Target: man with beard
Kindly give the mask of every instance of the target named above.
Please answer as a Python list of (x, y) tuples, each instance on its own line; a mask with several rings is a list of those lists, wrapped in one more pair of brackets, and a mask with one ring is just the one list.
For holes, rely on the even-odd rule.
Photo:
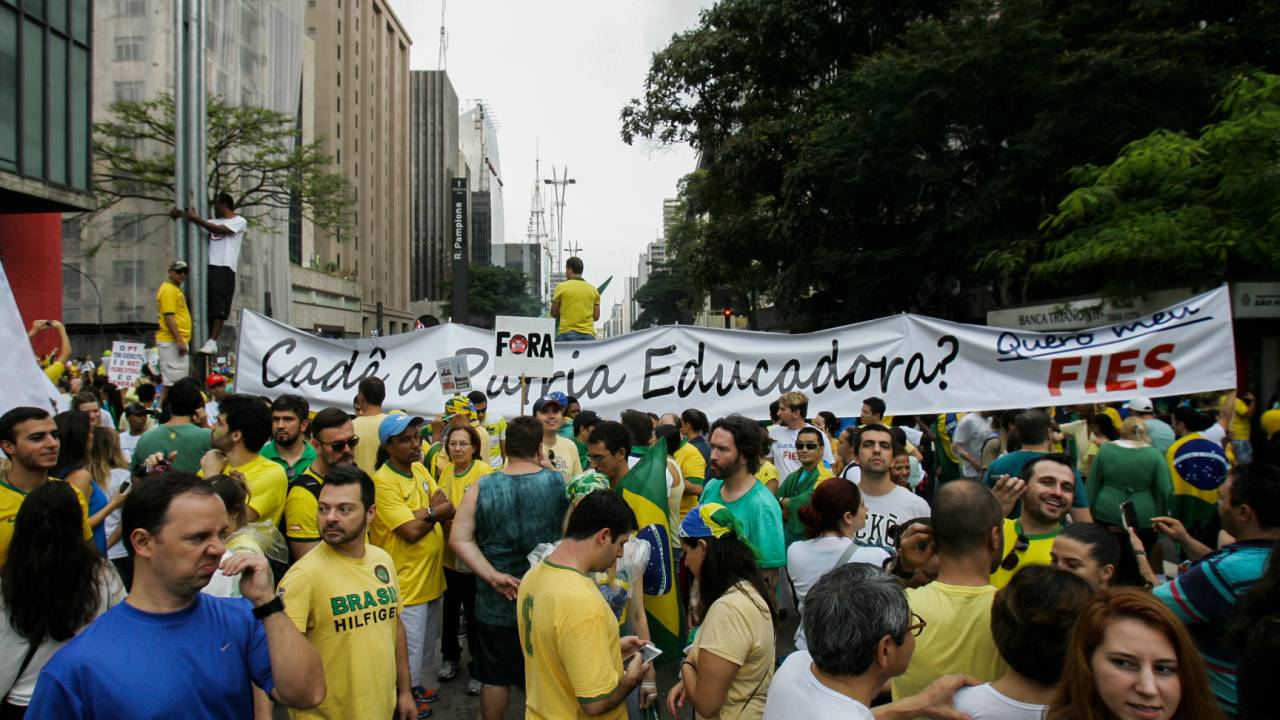
[(312, 711), (290, 713), (292, 718), (389, 718), (395, 713), (396, 720), (414, 720), (418, 714), (409, 675), (405, 633), (399, 617), (401, 609), (400, 590), (393, 559), (382, 549), (365, 543), (366, 529), (375, 516), (375, 485), (370, 477), (349, 461), (325, 474), (313, 522), (322, 529), (323, 543), (292, 567), (280, 582), (280, 593), (289, 600), (285, 612), (296, 627), (320, 653), (328, 692), (324, 702)]
[(860, 470), (859, 486), (867, 509), (866, 525), (855, 535), (856, 542), (862, 545), (882, 548), (891, 553), (896, 552), (891, 531), (901, 523), (914, 518), (929, 517), (931, 512), (927, 501), (894, 482), (890, 471), (895, 445), (891, 431), (883, 425), (872, 424), (861, 427), (857, 436), (857, 459)]
[[(286, 617), (284, 599), (276, 594), (266, 557), (256, 553), (234, 553), (223, 560), (228, 522), (227, 509), (208, 482), (186, 473), (172, 471), (140, 480), (123, 507), (122, 536), (135, 565), (129, 598), (109, 610), (63, 648), (43, 667), (26, 716), (32, 720), (57, 720), (81, 717), (120, 718), (165, 718), (188, 717), (225, 720), (253, 717), (253, 685), (260, 688), (277, 702), (293, 708), (313, 708), (325, 699), (325, 681), (320, 656)], [(218, 598), (200, 592), (219, 568), (226, 576), (238, 576), (242, 598)]]
[(306, 399), (300, 396), (287, 394), (279, 397), (272, 403), (271, 414), (273, 440), (265, 445), (260, 452), (262, 456), (279, 464), (285, 471), (287, 479), (291, 482), (308, 468), (316, 459), (316, 452), (308, 443), (302, 440), (309, 426), (309, 405)]
[(386, 460), (373, 475), (376, 491), (376, 513), (370, 525), (369, 540), (388, 552), (393, 559), (401, 585), (402, 619), (405, 628), (411, 685), (420, 717), (428, 717), (437, 692), (424, 686), (428, 678), (435, 680), (434, 662), (442, 615), (442, 602), (445, 585), (443, 570), (444, 535), (441, 524), (453, 518), (454, 508), (444, 491), (439, 488), (422, 462), (421, 418), (396, 412), (386, 416), (379, 425), (378, 438)]
[[(997, 489), (1001, 475), (1015, 476), (1022, 472), (1028, 461), (1053, 452), (1051, 432), (1052, 421), (1043, 410), (1031, 409), (1019, 413), (1014, 420), (1014, 426), (1021, 445), (1019, 449), (1008, 453), (993, 461), (981, 479), (988, 488)], [(1069, 512), (1074, 522), (1092, 522), (1093, 518), (1089, 506), (1089, 500), (1085, 486), (1076, 471), (1072, 502)], [(1021, 508), (1016, 506), (1010, 516), (1016, 518), (1021, 514)]]
[(754, 550), (764, 578), (772, 587), (778, 582), (779, 570), (787, 564), (780, 505), (766, 486), (756, 480), (754, 473), (758, 470), (763, 446), (762, 435), (756, 422), (738, 415), (732, 415), (718, 420), (713, 424), (710, 439), (712, 450), (711, 475), (716, 478), (705, 483), (700, 503), (720, 503), (728, 508), (738, 522), (742, 537)]
[(1003, 544), (1005, 551), (1000, 567), (991, 575), (991, 584), (998, 588), (1004, 587), (1018, 569), (1026, 565), (1051, 564), (1051, 552), (1054, 539), (1062, 529), (1064, 520), (1070, 509), (1076, 481), (1076, 476), (1069, 457), (1063, 454), (1054, 453), (1036, 457), (1027, 462), (1020, 474), (1025, 480), (1025, 488), (1022, 492), (1023, 511), (1018, 519), (1006, 518), (1003, 522)]
[(345, 412), (337, 408), (326, 408), (318, 413), (309, 426), (311, 452), (314, 459), (301, 474), (290, 480), (285, 506), (285, 535), (289, 545), (291, 558), (295, 563), (321, 541), (317, 520), (317, 504), (326, 476), (335, 468), (354, 465), (354, 455), (359, 439), (355, 434), (353, 422)]
[(261, 399), (248, 395), (232, 394), (224, 399), (211, 438), (213, 448), (202, 463), (204, 477), (219, 473), (241, 472), (249, 488), (248, 521), (268, 520), (274, 525), (278, 525), (283, 514), (288, 487), (288, 481), (284, 468), (258, 453), (271, 435), (271, 413)]

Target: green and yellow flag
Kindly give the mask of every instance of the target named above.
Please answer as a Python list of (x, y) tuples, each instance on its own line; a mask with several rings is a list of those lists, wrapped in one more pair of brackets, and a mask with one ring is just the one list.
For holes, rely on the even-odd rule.
[(665, 445), (660, 442), (643, 451), (644, 455), (615, 487), (635, 513), (640, 529), (636, 536), (650, 545), (649, 561), (643, 576), (643, 597), (651, 638), (654, 644), (663, 650), (662, 660), (678, 660), (683, 653), (681, 608), (677, 595), (676, 571), (672, 549), (673, 528), (669, 526), (667, 502), (666, 458)]

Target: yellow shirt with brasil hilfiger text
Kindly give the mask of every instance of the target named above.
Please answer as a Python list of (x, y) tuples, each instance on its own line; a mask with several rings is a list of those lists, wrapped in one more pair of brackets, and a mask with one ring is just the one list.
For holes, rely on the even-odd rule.
[(322, 543), (292, 566), (279, 583), (287, 616), (321, 655), (327, 693), (323, 702), (313, 710), (290, 710), (291, 719), (334, 720), (353, 718), (392, 718), (396, 705), (396, 652), (397, 622), (402, 608), (393, 560), (384, 550), (366, 543), (364, 558), (351, 558)]
[(444, 534), (440, 523), (435, 523), (429, 532), (416, 542), (409, 542), (395, 533), (394, 529), (415, 520), (413, 512), (430, 506), (430, 497), (438, 488), (427, 470), (420, 462), (411, 466), (413, 476), (405, 476), (395, 470), (388, 461), (373, 474), (375, 486), (377, 511), (369, 528), (369, 540), (390, 554), (394, 561), (401, 588), (401, 598), (404, 605), (417, 605), (439, 598), (446, 588), (443, 571)]
[[(612, 695), (623, 676), (617, 620), (593, 580), (575, 569), (544, 561), (529, 570), (521, 581), (516, 604), (518, 628), (526, 676), (526, 717), (544, 719), (589, 718), (580, 705)], [(597, 717), (619, 720), (628, 718), (624, 702), (609, 712)]]

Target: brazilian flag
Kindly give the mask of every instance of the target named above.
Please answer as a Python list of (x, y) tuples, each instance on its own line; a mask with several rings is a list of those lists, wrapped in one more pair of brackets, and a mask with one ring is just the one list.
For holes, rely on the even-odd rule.
[(650, 545), (649, 561), (643, 576), (643, 598), (652, 642), (663, 651), (663, 659), (678, 660), (682, 655), (681, 629), (682, 625), (681, 608), (677, 596), (677, 581), (672, 544), (673, 530), (669, 525), (667, 506), (666, 451), (665, 444), (659, 442), (648, 449), (617, 485), (616, 489), (635, 513), (640, 529), (635, 537)]
[(937, 441), (935, 456), (938, 464), (938, 482), (934, 487), (935, 491), (944, 483), (964, 476), (961, 470), (959, 457), (955, 454), (952, 445), (952, 438), (958, 421), (963, 415), (956, 413), (944, 413), (937, 416), (935, 428), (935, 434)]

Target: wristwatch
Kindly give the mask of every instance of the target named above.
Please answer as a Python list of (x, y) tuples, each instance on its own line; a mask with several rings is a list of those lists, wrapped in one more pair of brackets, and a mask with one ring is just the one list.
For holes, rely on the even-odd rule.
[(427, 511), (427, 519), (434, 519), (436, 515), (436, 512), (433, 506), (428, 506)]
[(270, 601), (254, 608), (252, 612), (255, 618), (262, 620), (271, 615), (277, 612), (282, 612), (284, 609), (284, 604), (281, 596), (277, 595)]

